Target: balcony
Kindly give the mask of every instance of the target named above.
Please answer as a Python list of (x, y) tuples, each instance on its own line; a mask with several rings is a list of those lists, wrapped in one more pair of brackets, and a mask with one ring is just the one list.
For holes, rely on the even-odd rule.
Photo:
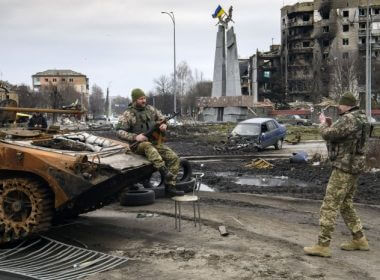
[(313, 47), (298, 47), (300, 48), (295, 48), (289, 49), (289, 54), (290, 52), (295, 53), (312, 53), (313, 51)]
[(301, 21), (293, 22), (289, 22), (287, 25), (288, 28), (300, 27), (307, 26), (311, 26), (313, 25), (313, 21), (311, 20), (307, 21)]
[(298, 34), (296, 35), (288, 35), (288, 41), (304, 40), (310, 40), (311, 38), (311, 34)]

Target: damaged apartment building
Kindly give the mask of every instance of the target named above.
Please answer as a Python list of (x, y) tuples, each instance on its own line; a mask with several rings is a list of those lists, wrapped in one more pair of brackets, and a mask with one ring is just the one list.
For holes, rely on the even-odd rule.
[[(295, 101), (318, 102), (323, 97), (336, 97), (347, 91), (357, 94), (365, 91), (365, 65), (367, 21), (367, 0), (316, 0), (312, 2), (303, 2), (285, 6), (281, 10), (281, 45), (271, 45), (270, 51), (262, 52), (258, 51), (248, 59), (240, 60), (241, 69), (247, 69), (246, 75), (242, 75), (242, 92), (253, 97), (255, 102), (269, 99), (274, 102), (285, 100), (289, 102)], [(371, 0), (369, 8), (370, 34), (372, 65), (372, 92), (375, 99), (380, 98), (380, 0)]]
[[(334, 97), (348, 91), (358, 94), (365, 90), (365, 66), (367, 19), (367, 0), (316, 0), (312, 2), (305, 2), (283, 7), (281, 11), (281, 33), (282, 37), (281, 64), (284, 80), (285, 92), (288, 100), (295, 101), (317, 101), (324, 96)], [(372, 0), (369, 7), (370, 35), (372, 63), (373, 92), (376, 97), (379, 84), (378, 77), (380, 59), (380, 0)]]

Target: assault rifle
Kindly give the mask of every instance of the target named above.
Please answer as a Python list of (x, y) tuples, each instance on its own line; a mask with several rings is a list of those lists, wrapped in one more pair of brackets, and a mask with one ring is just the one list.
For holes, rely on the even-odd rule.
[[(161, 143), (165, 140), (164, 135), (164, 133), (159, 130), (161, 129), (159, 129), (161, 125), (166, 123), (170, 120), (174, 118), (178, 115), (179, 115), (179, 112), (175, 113), (174, 111), (174, 114), (171, 116), (160, 121), (156, 122), (156, 124), (152, 127), (145, 133), (143, 135), (147, 137), (149, 141), (155, 140), (156, 141), (160, 144)], [(130, 145), (131, 148), (136, 146), (139, 142), (137, 140)]]

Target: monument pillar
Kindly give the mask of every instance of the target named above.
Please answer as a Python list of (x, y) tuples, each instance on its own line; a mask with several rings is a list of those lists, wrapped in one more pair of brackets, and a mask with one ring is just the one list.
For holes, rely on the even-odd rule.
[(215, 57), (214, 64), (214, 71), (212, 87), (212, 97), (226, 96), (226, 56), (225, 33), (225, 25), (219, 25), (217, 34), (216, 43)]
[(226, 43), (227, 51), (227, 63), (226, 74), (227, 72), (226, 90), (227, 96), (241, 96), (242, 94), (241, 90), (240, 73), (240, 69), (239, 65), (237, 48), (236, 37), (232, 26), (227, 32), (227, 45)]

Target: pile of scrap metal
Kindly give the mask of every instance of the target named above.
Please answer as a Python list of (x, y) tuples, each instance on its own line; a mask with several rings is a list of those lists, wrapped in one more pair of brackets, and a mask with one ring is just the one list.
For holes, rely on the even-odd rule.
[(213, 147), (215, 151), (222, 152), (242, 151), (243, 152), (255, 152), (259, 149), (257, 141), (251, 138), (240, 136), (235, 136), (233, 137), (229, 137), (227, 141), (226, 142), (222, 141), (220, 145), (216, 145)]
[(106, 138), (96, 136), (85, 132), (79, 133), (74, 133), (59, 135), (54, 135), (51, 139), (45, 140), (41, 140), (33, 141), (32, 144), (34, 145), (56, 149), (64, 150), (79, 151), (86, 151), (99, 152), (107, 148), (113, 147), (124, 148), (123, 146), (116, 144), (111, 140)]

